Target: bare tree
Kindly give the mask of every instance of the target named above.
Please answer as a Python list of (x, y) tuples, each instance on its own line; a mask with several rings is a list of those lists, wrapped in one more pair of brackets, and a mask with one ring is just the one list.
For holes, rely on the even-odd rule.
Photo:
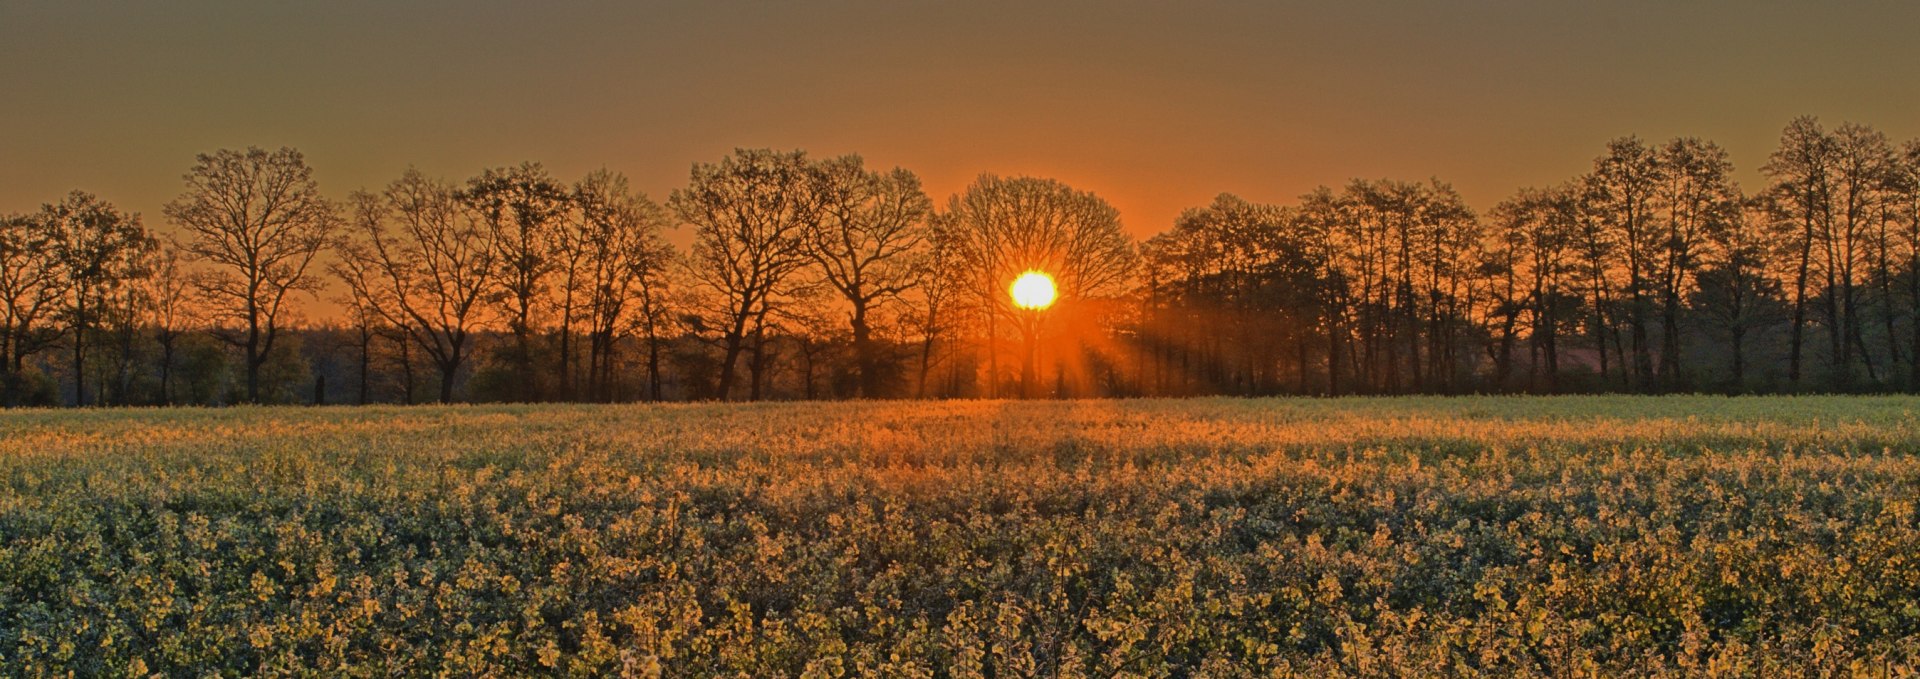
[(60, 262), (52, 256), (54, 234), (48, 221), (37, 215), (9, 215), (0, 219), (0, 406), (22, 405), (26, 362), (27, 358), (58, 343), (60, 332), (50, 322), (65, 297), (67, 280), (61, 273)]
[(1578, 301), (1571, 280), (1576, 274), (1577, 265), (1572, 253), (1579, 238), (1579, 201), (1576, 187), (1562, 184), (1534, 196), (1535, 223), (1525, 240), (1531, 284), (1533, 353), (1544, 363), (1543, 367), (1529, 369), (1538, 374), (1544, 373), (1546, 390), (1557, 391), (1561, 352), (1559, 342), (1561, 322), (1565, 307), (1577, 307)]
[(181, 268), (182, 253), (176, 248), (169, 247), (162, 250), (147, 281), (146, 307), (147, 321), (160, 352), (158, 357), (159, 383), (159, 402), (171, 405), (174, 401), (173, 379), (179, 340), (199, 323), (199, 311), (188, 294), (192, 277)]
[(359, 191), (352, 199), (352, 236), (337, 243), (340, 260), (333, 271), (394, 329), (425, 350), (440, 376), (439, 400), (452, 402), (459, 371), (471, 355), (473, 335), (480, 323), (485, 296), (494, 289), (500, 269), (496, 264), (497, 249), (489, 242), (491, 231), (465, 206), (456, 188), (411, 169), (379, 195)]
[(1789, 380), (1797, 386), (1803, 375), (1804, 336), (1811, 278), (1815, 273), (1814, 247), (1828, 231), (1833, 217), (1829, 206), (1836, 143), (1811, 116), (1792, 120), (1783, 132), (1779, 145), (1762, 169), (1771, 181), (1765, 192), (1770, 199), (1766, 203), (1773, 211), (1773, 229), (1777, 246), (1785, 250), (1792, 296), (1789, 349)]
[[(950, 199), (946, 213), (953, 221), (955, 254), (964, 262), (971, 289), (989, 323), (990, 390), (996, 390), (999, 381), (994, 343), (998, 318), (1014, 319), (1030, 346), (1038, 329), (1030, 322), (1020, 322), (1006, 294), (1007, 286), (1024, 270), (1044, 271), (1054, 279), (1061, 304), (1120, 293), (1136, 260), (1132, 240), (1123, 232), (1117, 210), (1091, 192), (1077, 190), (1055, 180), (1027, 177), (1005, 178), (985, 173), (960, 194)], [(1030, 353), (1023, 365), (1023, 381), (1030, 390), (1037, 378)]]
[(573, 200), (578, 209), (578, 221), (570, 240), (586, 263), (579, 275), (584, 288), (589, 335), (589, 392), (595, 400), (612, 401), (616, 350), (621, 337), (637, 329), (647, 347), (647, 396), (651, 401), (662, 398), (660, 371), (668, 268), (675, 254), (661, 233), (670, 222), (663, 208), (646, 197), (631, 190), (625, 176), (603, 170), (591, 173), (574, 187)]
[(470, 180), (460, 197), (477, 213), (493, 247), (492, 261), (498, 270), (494, 278), (501, 291), (502, 307), (515, 341), (515, 355), (511, 356), (526, 400), (540, 400), (542, 396), (534, 366), (533, 334), (535, 330), (534, 314), (546, 298), (547, 278), (555, 271), (554, 232), (562, 226), (570, 208), (568, 188), (555, 179), (539, 163), (525, 163), (517, 167), (490, 169)]
[(921, 254), (928, 237), (928, 217), (933, 207), (913, 173), (898, 168), (886, 173), (866, 170), (859, 155), (850, 155), (821, 162), (814, 167), (820, 203), (820, 219), (808, 229), (803, 245), (827, 284), (850, 306), (849, 321), (860, 396), (870, 398), (882, 395), (881, 352), (874, 339), (873, 312), (913, 286), (924, 263)]
[(341, 221), (334, 205), (322, 197), (302, 154), (290, 148), (268, 151), (250, 146), (246, 151), (224, 150), (198, 156), (194, 167), (184, 176), (189, 190), (164, 207), (167, 217), (191, 236), (183, 247), (198, 261), (208, 265), (196, 283), (212, 305), (211, 310), (239, 328), (217, 326), (216, 334), (244, 352), (247, 400), (259, 401), (261, 368), (267, 362), (281, 331), (289, 295), (297, 291), (315, 291), (320, 282), (308, 272)]
[(1907, 389), (1911, 392), (1920, 392), (1920, 140), (1907, 142), (1902, 146), (1894, 167), (1892, 184), (1894, 192), (1892, 211), (1899, 226), (1899, 245), (1904, 251), (1904, 273), (1909, 332), (1909, 368)]
[(949, 220), (935, 215), (930, 221), (928, 245), (915, 274), (917, 281), (910, 289), (912, 293), (909, 316), (913, 331), (919, 335), (919, 356), (915, 392), (915, 398), (925, 398), (928, 394), (927, 386), (929, 374), (936, 361), (937, 344), (955, 328), (961, 310), (961, 296), (966, 291), (962, 283), (964, 273), (956, 256)]
[(1820, 245), (1826, 262), (1827, 288), (1826, 300), (1830, 345), (1835, 351), (1835, 372), (1841, 386), (1852, 386), (1856, 361), (1865, 369), (1868, 382), (1878, 381), (1877, 370), (1863, 338), (1859, 295), (1872, 266), (1872, 234), (1882, 222), (1887, 208), (1887, 189), (1893, 177), (1894, 152), (1886, 135), (1863, 125), (1848, 123), (1835, 130), (1833, 137), (1835, 144), (1829, 228)]
[(1725, 339), (1729, 362), (1726, 389), (1731, 393), (1740, 393), (1748, 389), (1748, 358), (1753, 335), (1785, 315), (1778, 311), (1781, 288), (1777, 280), (1767, 275), (1766, 266), (1770, 253), (1767, 246), (1767, 223), (1774, 210), (1763, 204), (1772, 197), (1762, 195), (1746, 201), (1735, 219), (1707, 232), (1706, 244), (1692, 297), (1693, 304), (1710, 323), (1710, 331)]
[[(803, 152), (740, 149), (717, 164), (695, 164), (688, 187), (674, 192), (669, 202), (681, 221), (695, 227), (695, 242), (687, 264), (690, 273), (714, 298), (713, 314), (723, 354), (717, 391), (722, 401), (732, 397), (738, 359), (751, 341), (754, 352), (749, 366), (757, 376), (764, 361), (764, 333), (769, 313), (791, 278), (809, 261), (801, 244), (819, 212), (812, 174)], [(755, 379), (749, 397), (757, 400), (760, 381)]]
[(44, 205), (40, 214), (50, 237), (50, 252), (66, 281), (66, 311), (73, 335), (73, 369), (75, 384), (76, 405), (87, 406), (85, 359), (88, 330), (109, 296), (145, 273), (149, 256), (158, 247), (157, 242), (145, 229), (137, 215), (123, 213), (91, 194), (76, 190), (60, 203)]
[(1650, 295), (1654, 288), (1655, 265), (1663, 236), (1655, 226), (1654, 207), (1656, 192), (1665, 179), (1655, 150), (1634, 136), (1609, 141), (1606, 153), (1594, 161), (1594, 169), (1585, 178), (1587, 208), (1604, 228), (1612, 232), (1626, 268), (1627, 321), (1632, 349), (1630, 368), (1631, 385), (1640, 389), (1650, 388), (1654, 369), (1648, 326), (1652, 302)]
[(1660, 238), (1655, 257), (1656, 285), (1661, 301), (1662, 336), (1659, 376), (1665, 388), (1676, 389), (1688, 386), (1682, 371), (1680, 313), (1683, 301), (1694, 284), (1693, 276), (1702, 264), (1703, 252), (1713, 234), (1728, 231), (1740, 224), (1743, 199), (1731, 176), (1733, 166), (1725, 151), (1714, 144), (1694, 138), (1678, 138), (1658, 148), (1656, 159), (1662, 165), (1655, 203)]
[(1160, 317), (1160, 336), (1155, 338), (1163, 359), (1198, 363), (1211, 388), (1249, 395), (1269, 392), (1277, 387), (1288, 337), (1292, 338), (1292, 354), (1299, 380), (1304, 382), (1306, 369), (1298, 366), (1318, 310), (1308, 289), (1319, 268), (1313, 257), (1315, 249), (1291, 210), (1276, 206), (1251, 203), (1229, 194), (1220, 194), (1207, 207), (1184, 210), (1172, 229), (1153, 238), (1142, 250), (1153, 274), (1158, 302), (1151, 313)]

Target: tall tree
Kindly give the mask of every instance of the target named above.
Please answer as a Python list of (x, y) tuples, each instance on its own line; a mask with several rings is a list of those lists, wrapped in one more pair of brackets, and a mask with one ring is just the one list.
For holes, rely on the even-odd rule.
[(1905, 283), (1905, 303), (1908, 314), (1909, 344), (1909, 367), (1907, 388), (1911, 392), (1920, 392), (1920, 139), (1903, 144), (1894, 166), (1892, 186), (1895, 191), (1891, 209), (1898, 224), (1899, 246), (1904, 252), (1904, 257), (1900, 257)]
[(1660, 298), (1662, 334), (1659, 375), (1665, 389), (1684, 389), (1688, 383), (1682, 371), (1680, 313), (1702, 259), (1702, 252), (1713, 234), (1737, 228), (1741, 219), (1742, 197), (1731, 177), (1733, 166), (1725, 151), (1714, 144), (1694, 138), (1677, 138), (1659, 148), (1656, 157), (1662, 167), (1655, 202), (1657, 229), (1661, 234), (1656, 251), (1656, 287)]
[(933, 206), (913, 172), (898, 168), (886, 173), (866, 170), (859, 155), (849, 155), (820, 162), (813, 167), (821, 217), (807, 229), (803, 245), (825, 282), (846, 302), (860, 396), (870, 398), (883, 395), (880, 348), (874, 340), (873, 314), (879, 306), (894, 300), (917, 282), (916, 272), (924, 265), (923, 249), (928, 237), (928, 218)]
[(1561, 185), (1530, 195), (1528, 200), (1532, 214), (1531, 226), (1524, 237), (1525, 265), (1529, 273), (1531, 308), (1531, 353), (1536, 360), (1529, 360), (1530, 370), (1539, 380), (1543, 375), (1544, 385), (1536, 381), (1535, 387), (1557, 392), (1560, 369), (1560, 342), (1562, 322), (1568, 311), (1577, 309), (1579, 304), (1572, 279), (1577, 276), (1577, 259), (1573, 251), (1579, 240), (1579, 205), (1578, 189), (1570, 185)]
[(1864, 341), (1859, 297), (1873, 264), (1873, 235), (1886, 210), (1887, 189), (1893, 177), (1893, 148), (1884, 134), (1863, 125), (1848, 123), (1834, 131), (1834, 153), (1829, 230), (1821, 242), (1827, 277), (1827, 309), (1830, 345), (1835, 351), (1835, 374), (1842, 386), (1852, 386), (1856, 361), (1860, 364), (1870, 382), (1878, 380), (1877, 369)]
[(146, 273), (149, 257), (158, 247), (157, 241), (143, 227), (138, 216), (122, 212), (89, 193), (74, 190), (64, 201), (43, 206), (40, 215), (49, 237), (50, 253), (65, 280), (65, 307), (73, 336), (73, 371), (76, 405), (87, 406), (85, 356), (89, 329), (110, 295)]
[(181, 267), (182, 253), (176, 248), (164, 248), (155, 260), (151, 275), (147, 280), (146, 307), (147, 323), (153, 334), (153, 338), (160, 352), (157, 358), (159, 365), (158, 403), (169, 405), (175, 401), (174, 378), (176, 360), (180, 341), (199, 321), (199, 311), (188, 294), (192, 282), (188, 272)]
[(961, 296), (965, 291), (961, 283), (964, 273), (955, 254), (954, 236), (949, 221), (939, 214), (929, 218), (930, 227), (927, 247), (921, 263), (915, 273), (917, 281), (911, 288), (910, 323), (919, 338), (919, 355), (914, 397), (923, 399), (929, 395), (928, 384), (930, 373), (937, 361), (936, 351), (945, 349), (941, 344), (954, 332), (961, 310)]
[(239, 328), (218, 324), (217, 335), (244, 352), (247, 401), (259, 402), (262, 371), (285, 325), (289, 296), (298, 291), (315, 291), (320, 282), (309, 271), (341, 220), (334, 205), (323, 197), (302, 154), (290, 147), (272, 151), (251, 147), (243, 151), (225, 150), (197, 156), (195, 166), (184, 176), (189, 190), (165, 206), (165, 214), (190, 236), (183, 248), (197, 260), (208, 265), (196, 282), (215, 312)]
[[(673, 193), (669, 203), (681, 221), (695, 228), (695, 240), (687, 265), (691, 275), (714, 299), (711, 324), (719, 328), (722, 357), (716, 395), (724, 401), (733, 397), (739, 359), (750, 343), (754, 350), (748, 365), (756, 377), (764, 363), (764, 336), (769, 313), (795, 275), (809, 262), (803, 246), (808, 230), (820, 215), (813, 174), (803, 151), (779, 152), (763, 149), (739, 149), (716, 164), (699, 163), (693, 166), (688, 186)], [(760, 380), (752, 380), (749, 399), (759, 398)]]
[(1663, 170), (1656, 151), (1634, 136), (1609, 141), (1606, 153), (1594, 161), (1594, 169), (1585, 177), (1587, 206), (1601, 226), (1613, 233), (1626, 269), (1625, 291), (1628, 302), (1626, 313), (1632, 350), (1629, 374), (1631, 386), (1644, 390), (1650, 388), (1654, 369), (1648, 326), (1658, 257), (1663, 236), (1655, 224), (1655, 195), (1664, 181)]
[(1815, 273), (1814, 247), (1828, 234), (1833, 217), (1830, 203), (1837, 142), (1812, 117), (1799, 117), (1790, 122), (1783, 132), (1779, 145), (1762, 168), (1770, 182), (1766, 190), (1777, 242), (1791, 271), (1788, 276), (1792, 297), (1789, 344), (1789, 382), (1798, 387), (1802, 378), (1809, 286)]
[[(452, 402), (459, 373), (470, 357), (474, 335), (480, 323), (485, 296), (493, 290), (501, 269), (496, 265), (497, 249), (490, 243), (491, 231), (465, 204), (455, 186), (429, 178), (416, 170), (410, 170), (379, 194), (359, 192), (352, 197), (352, 236), (338, 242), (339, 261), (334, 270), (389, 326), (425, 351), (439, 372), (439, 400)], [(410, 355), (402, 354), (410, 371)]]
[(494, 250), (491, 260), (499, 270), (493, 277), (500, 289), (501, 307), (515, 340), (514, 354), (508, 358), (516, 369), (521, 399), (537, 401), (543, 397), (535, 367), (535, 315), (546, 298), (546, 284), (556, 265), (554, 249), (555, 231), (562, 227), (570, 209), (570, 191), (537, 163), (524, 163), (518, 167), (489, 169), (469, 181), (460, 197), (477, 213)]
[(1342, 200), (1327, 187), (1319, 187), (1301, 198), (1294, 223), (1310, 250), (1320, 270), (1318, 274), (1319, 285), (1315, 286), (1320, 325), (1326, 336), (1326, 394), (1338, 396), (1348, 389), (1345, 377), (1352, 362), (1352, 330), (1355, 320), (1355, 293), (1353, 280), (1341, 265), (1350, 254), (1340, 234), (1344, 222)]
[(646, 347), (646, 393), (649, 400), (661, 399), (661, 354), (664, 342), (666, 275), (675, 253), (662, 234), (670, 222), (665, 210), (644, 195), (633, 192), (624, 176), (603, 170), (591, 173), (573, 188), (573, 200), (578, 210), (577, 241), (588, 266), (583, 273), (589, 331), (589, 392), (595, 400), (612, 401), (616, 350), (620, 339), (637, 329)]
[[(1019, 319), (1007, 295), (1008, 285), (1025, 270), (1046, 271), (1055, 281), (1060, 306), (1116, 294), (1124, 288), (1136, 260), (1133, 242), (1123, 231), (1117, 210), (1091, 192), (1078, 190), (1056, 180), (1028, 177), (1004, 178), (986, 173), (949, 201), (946, 213), (954, 221), (956, 254), (964, 263), (973, 293), (989, 321), (989, 343), (993, 342), (995, 318)], [(1030, 344), (1038, 330), (1031, 322), (1017, 324)], [(1029, 360), (1022, 379), (1031, 386), (1036, 380)], [(990, 385), (997, 385), (999, 378), (990, 366)], [(998, 364), (990, 347), (990, 365)]]
[(21, 406), (26, 398), (26, 359), (54, 345), (59, 339), (59, 330), (50, 323), (66, 294), (67, 279), (62, 275), (59, 261), (52, 256), (54, 232), (50, 223), (39, 215), (8, 215), (0, 219), (0, 406)]
[(1197, 356), (1214, 388), (1246, 394), (1270, 393), (1280, 387), (1284, 358), (1291, 356), (1298, 386), (1304, 386), (1306, 369), (1302, 363), (1309, 330), (1318, 321), (1310, 290), (1319, 286), (1317, 252), (1288, 209), (1252, 203), (1224, 193), (1206, 207), (1184, 210), (1171, 230), (1155, 237), (1142, 249), (1150, 269), (1159, 272), (1160, 301), (1152, 313), (1173, 318), (1158, 324), (1153, 343), (1186, 359)]
[(1749, 356), (1753, 336), (1777, 320), (1781, 289), (1778, 281), (1767, 275), (1767, 262), (1775, 253), (1769, 252), (1767, 223), (1773, 210), (1764, 204), (1770, 198), (1758, 196), (1747, 201), (1735, 219), (1708, 231), (1692, 303), (1708, 321), (1715, 340), (1724, 340), (1728, 355), (1728, 375), (1725, 387), (1730, 393), (1741, 393), (1749, 388)]

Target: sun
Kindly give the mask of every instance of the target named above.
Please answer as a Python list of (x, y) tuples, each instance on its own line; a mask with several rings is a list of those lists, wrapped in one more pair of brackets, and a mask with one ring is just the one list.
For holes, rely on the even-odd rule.
[(1014, 305), (1022, 309), (1041, 310), (1051, 306), (1056, 298), (1056, 290), (1054, 282), (1048, 274), (1035, 270), (1030, 270), (1023, 273), (1013, 281), (1009, 289)]

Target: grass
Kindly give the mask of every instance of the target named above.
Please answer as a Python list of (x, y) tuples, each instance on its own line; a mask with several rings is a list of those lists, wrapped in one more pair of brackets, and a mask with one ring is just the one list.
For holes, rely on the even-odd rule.
[(41, 411), (0, 412), (0, 668), (17, 675), (164, 675), (1111, 676), (1595, 676), (1912, 675), (1920, 665), (1920, 399), (1900, 397), (1477, 397), (1308, 400), (1237, 400)]

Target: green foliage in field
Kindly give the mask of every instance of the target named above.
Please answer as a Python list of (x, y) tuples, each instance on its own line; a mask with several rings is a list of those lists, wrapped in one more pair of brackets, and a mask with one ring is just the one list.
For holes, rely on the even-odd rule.
[(1047, 676), (1446, 675), (1538, 676), (1912, 674), (1920, 650), (1920, 399), (1699, 397), (958, 403), (0, 412), (0, 665), (11, 675), (230, 675)]

